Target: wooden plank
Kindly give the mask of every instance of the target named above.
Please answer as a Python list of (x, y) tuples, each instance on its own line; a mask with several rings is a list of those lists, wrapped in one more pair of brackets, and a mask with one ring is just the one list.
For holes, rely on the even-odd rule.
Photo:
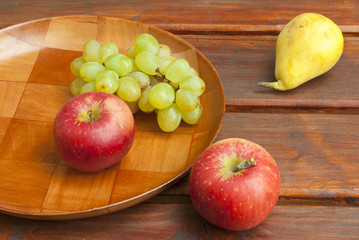
[[(280, 198), (285, 201), (289, 200), (324, 201), (330, 201), (344, 205), (359, 205), (359, 181), (357, 177), (359, 170), (359, 164), (357, 160), (357, 144), (359, 140), (359, 115), (323, 114), (282, 114), (260, 113), (226, 113), (224, 119), (222, 127), (215, 141), (233, 137), (245, 138), (266, 148), (276, 161), (281, 175), (281, 189)], [(189, 195), (189, 174), (186, 177), (170, 189), (164, 192), (163, 195)]]
[(275, 81), (274, 71), (275, 63), (275, 55), (276, 41), (277, 37), (273, 36), (214, 36), (182, 35), (180, 36), (192, 44), (202, 52), (211, 62), (220, 75), (224, 88), (227, 111), (254, 111), (305, 110), (309, 111), (313, 109), (324, 111), (339, 112), (347, 111), (354, 112), (358, 112), (359, 104), (359, 82), (356, 80), (359, 73), (357, 66), (359, 59), (359, 39), (355, 37), (351, 37), (345, 38), (345, 45), (343, 55), (337, 64), (328, 72), (306, 83), (295, 89), (284, 92), (258, 87), (257, 83), (261, 81)]
[[(282, 28), (292, 19), (289, 19), (283, 23), (285, 24), (271, 25), (265, 25), (253, 23), (254, 24), (244, 24), (240, 23), (234, 24), (228, 23), (224, 24), (220, 23), (172, 23), (154, 23), (153, 25), (157, 27), (162, 28), (173, 33), (178, 34), (215, 35), (252, 35), (250, 36), (259, 35), (278, 35)], [(345, 36), (359, 36), (359, 26), (355, 25), (339, 25), (339, 27)]]
[[(226, 98), (227, 111), (310, 111), (313, 109), (328, 112), (346, 112), (355, 113), (359, 111), (359, 82), (356, 80), (359, 73), (357, 66), (359, 59), (359, 39), (356, 37), (351, 37), (345, 38), (345, 45), (344, 54), (335, 67), (327, 73), (291, 91), (283, 92), (257, 87), (257, 82), (262, 81), (275, 81), (274, 72), (275, 50), (276, 36), (214, 36), (180, 35), (186, 40), (199, 49), (211, 62), (217, 70), (222, 80)], [(31, 76), (39, 76), (36, 81), (41, 81), (38, 79), (52, 79), (43, 71), (39, 72), (36, 68)]]
[(297, 206), (277, 205), (267, 219), (255, 228), (246, 231), (234, 232), (221, 229), (205, 221), (196, 211), (190, 203), (184, 204), (170, 204), (144, 203), (119, 212), (85, 220), (57, 221), (38, 221), (22, 219), (4, 215), (0, 215), (0, 239), (17, 239), (21, 238), (28, 239), (115, 239), (236, 239), (240, 238), (251, 239), (344, 239), (356, 239), (359, 235), (359, 208), (355, 207)]
[(358, 115), (347, 115), (315, 114), (286, 114), (228, 113), (225, 118), (217, 140), (230, 137), (238, 137), (245, 138), (259, 144), (268, 150), (276, 160), (281, 174), (281, 196), (311, 198), (331, 198), (344, 201), (351, 201), (359, 198), (359, 183), (357, 176), (359, 169), (357, 158), (357, 144), (359, 140), (359, 134)]
[[(204, 0), (195, 1), (191, 0), (173, 1), (161, 1), (154, 4), (149, 1), (133, 1), (127, 0), (123, 1), (109, 0), (104, 4), (103, 2), (76, 0), (71, 1), (71, 4), (64, 2), (52, 0), (46, 1), (38, 1), (31, 3), (25, 0), (13, 2), (2, 1), (0, 4), (0, 13), (2, 17), (0, 28), (23, 22), (42, 18), (66, 15), (84, 14), (114, 16), (160, 26), (173, 31), (182, 30), (199, 31), (211, 31), (210, 25), (217, 24), (216, 29), (223, 29), (228, 32), (239, 25), (257, 25), (272, 26), (277, 30), (277, 25), (285, 24), (296, 15), (305, 12), (317, 12), (325, 15), (331, 18), (340, 25), (349, 26), (357, 25), (359, 17), (359, 13), (354, 10), (358, 8), (358, 2), (354, 0), (346, 1), (330, 1), (330, 3), (323, 1), (290, 1), (280, 0), (275, 2), (267, 0), (242, 1), (228, 0), (215, 3)], [(223, 27), (223, 25), (230, 25), (227, 27)], [(258, 32), (258, 28), (253, 30)]]
[[(355, 80), (359, 70), (356, 65), (359, 57), (358, 51), (359, 41), (357, 37), (346, 37), (344, 53), (337, 65), (330, 71), (314, 80), (307, 83), (294, 90), (286, 92), (280, 92), (257, 87), (257, 82), (262, 81), (275, 81), (274, 74), (275, 46), (276, 36), (236, 36), (194, 35), (181, 35), (184, 39), (188, 41), (200, 50), (213, 64), (222, 78), (226, 97), (227, 111), (253, 111), (285, 111), (292, 110), (309, 111), (313, 109), (324, 111), (339, 112), (349, 112), (354, 113), (358, 112), (359, 100), (359, 83)], [(246, 25), (250, 31), (262, 31), (260, 25)], [(237, 30), (245, 32), (245, 28)], [(252, 30), (250, 26), (254, 27)]]

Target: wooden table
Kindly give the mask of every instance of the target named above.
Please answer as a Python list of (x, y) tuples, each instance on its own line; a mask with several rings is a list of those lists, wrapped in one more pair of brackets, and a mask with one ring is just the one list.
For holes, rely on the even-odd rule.
[[(221, 77), (225, 94), (226, 110), (222, 127), (215, 141), (231, 137), (241, 137), (255, 142), (266, 148), (276, 160), (281, 174), (282, 184), (279, 201), (270, 215), (261, 225), (247, 231), (237, 232), (224, 231), (201, 218), (192, 205), (189, 195), (189, 181), (188, 174), (172, 187), (145, 202), (118, 212), (88, 219), (60, 221), (40, 221), (23, 219), (0, 214), (0, 239), (207, 239), (359, 239), (359, 167), (358, 154), (359, 132), (359, 39), (359, 2), (354, 0), (340, 1), (315, 1), (311, 0), (293, 1), (266, 1), (262, 0), (246, 1), (189, 1), (87, 1), (83, 0), (59, 1), (15, 1), (5, 0), (0, 2), (0, 28), (36, 19), (58, 16), (84, 14), (89, 15), (112, 16), (141, 22), (163, 28), (181, 37), (195, 46), (211, 61)], [(288, 21), (302, 12), (317, 12), (329, 17), (341, 27), (345, 37), (344, 53), (337, 65), (328, 73), (291, 91), (281, 92), (256, 87), (258, 81), (274, 81), (275, 44), (278, 33)], [(0, 89), (0, 98), (4, 95)]]

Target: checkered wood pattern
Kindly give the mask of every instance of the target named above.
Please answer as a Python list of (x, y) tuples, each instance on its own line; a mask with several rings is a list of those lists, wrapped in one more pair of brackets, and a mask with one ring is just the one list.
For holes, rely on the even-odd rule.
[[(157, 28), (134, 22), (114, 18), (91, 16), (68, 16), (30, 22), (0, 30), (0, 201), (0, 211), (6, 213), (23, 217), (41, 219), (68, 219), (95, 216), (122, 209), (138, 203), (158, 193), (187, 172), (200, 153), (214, 140), (222, 122), (224, 110), (224, 98), (223, 89), (217, 73), (207, 59), (191, 45), (176, 36)], [(155, 114), (135, 114), (136, 131), (134, 144), (127, 156), (120, 163), (100, 172), (92, 174), (81, 173), (69, 167), (59, 156), (53, 144), (52, 131), (53, 121), (60, 108), (71, 96), (69, 85), (74, 78), (69, 67), (71, 61), (82, 54), (82, 46), (88, 39), (97, 39), (101, 44), (111, 41), (119, 46), (120, 52), (125, 53), (137, 35), (143, 33), (153, 34), (160, 42), (169, 45), (174, 55), (179, 58), (185, 58), (199, 73), (206, 83), (206, 90), (201, 99), (204, 109), (203, 117), (198, 125), (194, 126), (182, 123), (174, 133), (163, 133), (157, 125)]]

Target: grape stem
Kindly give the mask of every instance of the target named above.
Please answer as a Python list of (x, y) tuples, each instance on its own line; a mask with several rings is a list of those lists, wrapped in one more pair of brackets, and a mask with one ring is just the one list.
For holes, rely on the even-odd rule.
[(156, 68), (155, 72), (159, 74), (160, 75), (156, 75), (152, 76), (155, 77), (158, 81), (163, 82), (170, 82), (169, 80), (165, 78), (165, 74), (164, 76), (160, 71), (159, 68)]

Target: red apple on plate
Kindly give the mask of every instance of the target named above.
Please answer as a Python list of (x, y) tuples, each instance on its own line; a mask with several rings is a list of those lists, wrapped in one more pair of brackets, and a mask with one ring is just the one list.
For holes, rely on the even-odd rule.
[(54, 121), (53, 132), (55, 146), (62, 159), (75, 169), (84, 172), (97, 172), (117, 163), (127, 154), (131, 147), (134, 139), (135, 129), (134, 118), (127, 104), (119, 98), (109, 93), (97, 92), (88, 92), (72, 98), (65, 103), (58, 113)]
[(274, 160), (268, 152), (260, 146), (248, 140), (237, 138), (230, 138), (215, 143), (210, 146), (202, 153), (194, 164), (191, 171), (190, 178), (190, 196), (194, 206), (201, 216), (213, 224), (225, 229), (237, 231), (249, 229), (254, 227), (266, 219), (275, 205), (278, 199), (280, 190), (280, 176), (278, 168)]

